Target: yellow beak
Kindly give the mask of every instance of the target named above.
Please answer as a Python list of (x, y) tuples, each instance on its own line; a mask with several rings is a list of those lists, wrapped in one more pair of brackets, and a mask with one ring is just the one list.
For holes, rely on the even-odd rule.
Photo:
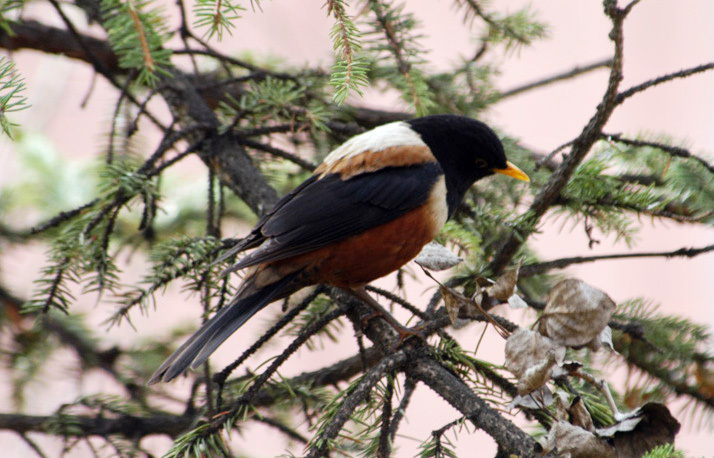
[(503, 174), (512, 177), (516, 179), (521, 180), (528, 182), (530, 181), (529, 176), (512, 163), (507, 160), (507, 167), (502, 169), (491, 169), (496, 173)]

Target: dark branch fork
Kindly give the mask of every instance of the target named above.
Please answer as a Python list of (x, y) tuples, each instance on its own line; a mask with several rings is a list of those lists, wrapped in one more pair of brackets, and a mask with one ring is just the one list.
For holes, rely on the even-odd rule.
[[(603, 137), (602, 130), (615, 108), (630, 96), (661, 83), (712, 69), (714, 64), (706, 64), (651, 80), (622, 92), (617, 92), (622, 79), (623, 55), (623, 23), (628, 14), (639, 1), (633, 1), (623, 8), (619, 8), (615, 1), (605, 1), (605, 12), (610, 18), (613, 25), (610, 33), (615, 49), (610, 75), (605, 93), (595, 113), (578, 137), (560, 148), (571, 146), (570, 151), (535, 198), (526, 214), (532, 227), (536, 227), (543, 216), (558, 201), (561, 192), (578, 166), (583, 160), (597, 140)], [(490, 263), (488, 270), (495, 275), (500, 274), (516, 254), (530, 234), (511, 232)]]

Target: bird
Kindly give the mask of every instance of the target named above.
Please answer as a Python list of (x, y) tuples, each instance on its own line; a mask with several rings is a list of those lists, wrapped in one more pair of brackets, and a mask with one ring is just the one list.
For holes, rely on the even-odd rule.
[(230, 258), (245, 250), (254, 249), (226, 270), (224, 274), (249, 268), (234, 298), (207, 321), (158, 368), (147, 383), (168, 382), (189, 369), (197, 369), (231, 335), (250, 318), (267, 305), (310, 285), (323, 284), (342, 288), (378, 307), (364, 289), (367, 284), (398, 269), (418, 255), (423, 246), (436, 237), (448, 219), (452, 217), (463, 200), (468, 189), (478, 180), (494, 174), (501, 174), (525, 181), (530, 179), (523, 171), (506, 159), (502, 143), (496, 133), (482, 121), (459, 115), (437, 114), (384, 124), (352, 137), (328, 154), (312, 175), (281, 199), (261, 218), (249, 234), (222, 255), (217, 262)]

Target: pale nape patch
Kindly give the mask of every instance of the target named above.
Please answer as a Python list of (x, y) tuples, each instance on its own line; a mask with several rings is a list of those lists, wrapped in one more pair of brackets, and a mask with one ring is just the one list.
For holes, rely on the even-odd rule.
[(387, 167), (406, 167), (429, 162), (437, 162), (431, 151), (427, 146), (394, 146), (375, 151), (369, 150), (343, 158), (331, 163), (324, 162), (313, 172), (322, 177), (328, 174), (337, 173), (345, 180), (355, 175), (377, 171)]
[(405, 122), (401, 121), (395, 122), (383, 125), (353, 137), (334, 150), (324, 159), (323, 164), (328, 166), (342, 159), (351, 157), (367, 151), (378, 151), (386, 148), (402, 146), (426, 146), (421, 137)]

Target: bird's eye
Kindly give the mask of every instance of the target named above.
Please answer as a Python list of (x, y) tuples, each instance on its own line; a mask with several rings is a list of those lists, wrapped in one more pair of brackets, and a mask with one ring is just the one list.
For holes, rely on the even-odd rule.
[(478, 157), (475, 161), (475, 163), (476, 167), (481, 168), (485, 168), (487, 167), (487, 163), (486, 160), (479, 158)]

